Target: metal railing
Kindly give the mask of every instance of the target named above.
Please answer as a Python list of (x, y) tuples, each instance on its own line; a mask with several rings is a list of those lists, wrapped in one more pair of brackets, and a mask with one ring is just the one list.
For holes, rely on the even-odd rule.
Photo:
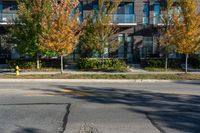
[(112, 22), (115, 23), (135, 23), (135, 14), (112, 14)]
[(17, 14), (16, 13), (4, 12), (0, 12), (0, 23), (13, 23), (16, 18), (17, 18)]

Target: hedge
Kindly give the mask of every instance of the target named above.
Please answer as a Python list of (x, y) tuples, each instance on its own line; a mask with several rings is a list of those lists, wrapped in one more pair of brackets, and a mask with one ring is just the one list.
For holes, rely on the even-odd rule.
[[(8, 66), (10, 67), (8, 68), (15, 69), (16, 66), (19, 66), (20, 69), (35, 69), (37, 65), (35, 60), (25, 60), (17, 59), (15, 60), (11, 60), (7, 61)], [(42, 68), (42, 64), (40, 62), (40, 64)]]
[(78, 68), (84, 70), (89, 70), (106, 71), (127, 71), (127, 67), (126, 63), (122, 60), (118, 59), (112, 59), (108, 58), (104, 59), (96, 58), (81, 58), (81, 60), (80, 58), (78, 62), (77, 65), (78, 63)]
[(189, 60), (189, 64), (191, 64), (193, 68), (200, 69), (200, 57), (196, 56), (192, 57), (190, 57)]
[[(164, 68), (165, 66), (165, 59), (144, 59), (142, 60), (141, 61), (141, 66), (145, 68), (145, 67), (154, 68)], [(181, 63), (181, 60), (173, 59), (168, 59), (168, 67), (171, 68), (179, 68)]]

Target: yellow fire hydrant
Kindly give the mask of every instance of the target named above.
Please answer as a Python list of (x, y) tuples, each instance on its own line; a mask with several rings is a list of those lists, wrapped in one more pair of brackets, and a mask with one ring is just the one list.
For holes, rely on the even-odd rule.
[(19, 66), (16, 66), (15, 70), (16, 74), (16, 76), (19, 76), (20, 74), (19, 69), (20, 71)]

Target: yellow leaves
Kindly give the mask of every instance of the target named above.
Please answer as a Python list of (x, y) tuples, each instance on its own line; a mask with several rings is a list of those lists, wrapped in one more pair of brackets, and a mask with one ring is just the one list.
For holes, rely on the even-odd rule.
[[(197, 4), (196, 0), (178, 0), (178, 6), (173, 9), (172, 18), (170, 25), (169, 25), (165, 23), (166, 27), (165, 26), (164, 32), (162, 29), (160, 41), (161, 45), (165, 47), (169, 45), (175, 45), (176, 47), (177, 52), (187, 54), (193, 54), (199, 52), (200, 42), (200, 15), (198, 14), (197, 13), (197, 8), (198, 4)], [(171, 3), (168, 3), (168, 7), (167, 10), (172, 9), (170, 6)], [(167, 18), (165, 22), (167, 22), (168, 21), (168, 17)], [(171, 0), (168, 0), (168, 2), (171, 2)], [(170, 13), (169, 11), (165, 13)], [(169, 15), (170, 14), (164, 15), (167, 16)], [(176, 10), (178, 9), (179, 11)]]
[(74, 51), (73, 50), (76, 45), (76, 44), (78, 37), (77, 30), (78, 30), (80, 25), (77, 18), (79, 16), (77, 15), (72, 16), (72, 13), (78, 4), (78, 0), (70, 1), (72, 0), (66, 0), (65, 2), (62, 0), (59, 4), (55, 3), (54, 4), (53, 9), (53, 13), (51, 17), (49, 18), (45, 18), (43, 23), (42, 25), (46, 32), (42, 35), (40, 39), (42, 47), (45, 49), (51, 50), (54, 51), (60, 55), (64, 55), (69, 54)]
[(173, 39), (171, 39), (174, 45), (176, 45), (176, 48), (179, 53), (189, 54), (193, 54), (199, 52), (198, 50), (200, 45), (199, 37), (200, 29), (200, 22), (199, 24), (200, 17), (197, 13), (197, 9), (198, 5), (196, 1), (197, 0), (186, 0), (188, 1), (182, 0), (178, 0), (178, 2), (181, 7), (181, 13), (179, 14), (173, 14), (173, 24), (169, 32), (171, 34), (172, 38)]

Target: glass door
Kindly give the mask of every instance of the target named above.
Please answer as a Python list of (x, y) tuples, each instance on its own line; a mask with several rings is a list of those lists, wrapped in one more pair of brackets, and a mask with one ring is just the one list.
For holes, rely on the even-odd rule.
[(133, 54), (133, 37), (132, 36), (128, 36), (126, 39), (127, 44), (126, 45), (126, 54), (127, 62), (129, 63), (133, 63), (133, 57), (134, 59)]
[(125, 39), (124, 34), (119, 34), (118, 36), (119, 46), (117, 52), (117, 57), (123, 59), (124, 59), (124, 49)]

